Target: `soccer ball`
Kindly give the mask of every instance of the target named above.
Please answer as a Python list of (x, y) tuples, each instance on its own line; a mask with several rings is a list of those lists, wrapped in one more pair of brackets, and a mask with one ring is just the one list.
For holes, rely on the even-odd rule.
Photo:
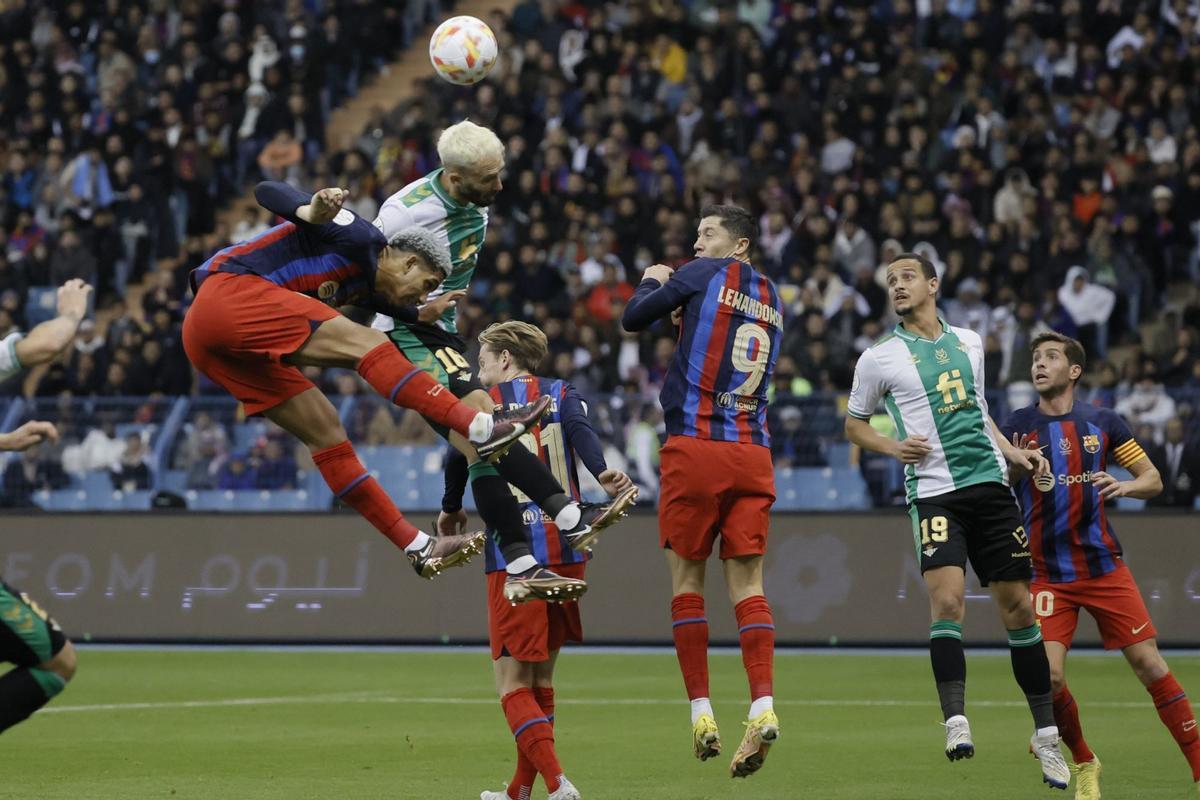
[(478, 18), (467, 16), (456, 16), (441, 23), (431, 37), (429, 48), (430, 60), (439, 77), (459, 85), (471, 85), (485, 78), (496, 64), (498, 56), (498, 47), (496, 37), (488, 25)]

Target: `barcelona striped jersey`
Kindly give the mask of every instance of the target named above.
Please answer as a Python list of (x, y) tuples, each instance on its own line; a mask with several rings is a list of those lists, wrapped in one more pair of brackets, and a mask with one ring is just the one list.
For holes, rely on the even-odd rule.
[(1030, 540), (1035, 581), (1059, 583), (1103, 576), (1120, 566), (1122, 550), (1091, 477), (1097, 472), (1106, 471), (1110, 458), (1126, 469), (1147, 456), (1122, 418), (1113, 410), (1076, 403), (1069, 415), (1047, 416), (1035, 405), (1013, 412), (1002, 428), (1005, 436), (1028, 435), (1033, 446), (1040, 447), (1051, 465), (1051, 475), (1019, 480), (1015, 487)]
[[(501, 409), (514, 409), (548, 395), (551, 399), (550, 410), (539, 425), (527, 432), (521, 442), (531, 452), (537, 454), (548, 467), (565, 491), (577, 502), (581, 499), (576, 461), (577, 454), (591, 474), (598, 476), (606, 470), (603, 448), (588, 419), (586, 405), (576, 389), (562, 380), (525, 375), (490, 388), (490, 395)], [(533, 555), (543, 567), (584, 562), (589, 555), (572, 550), (551, 519), (529, 498), (513, 487), (521, 508)], [(502, 570), (508, 566), (492, 534), (485, 551), (487, 573)]]
[(678, 341), (660, 396), (668, 434), (769, 446), (767, 422), (767, 390), (776, 362), (783, 329), (783, 308), (774, 283), (749, 264), (730, 258), (697, 258), (678, 269), (665, 284), (644, 279), (627, 305), (622, 319), (626, 330), (641, 331), (676, 308), (684, 310)]
[(299, 221), (295, 216), (296, 209), (310, 201), (311, 197), (283, 183), (267, 182), (256, 187), (256, 197), (262, 206), (288, 220), (247, 241), (224, 248), (191, 272), (190, 280), (193, 291), (197, 291), (207, 277), (218, 272), (255, 275), (282, 287), (314, 298), (333, 307), (362, 300), (373, 292), (378, 257), (387, 243), (385, 236), (371, 223), (344, 208), (329, 224), (313, 225)]

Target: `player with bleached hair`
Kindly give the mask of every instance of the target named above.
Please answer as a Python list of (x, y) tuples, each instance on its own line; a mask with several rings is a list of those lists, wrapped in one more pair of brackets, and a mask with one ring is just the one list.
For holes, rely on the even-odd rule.
[[(445, 129), (436, 142), (442, 166), (387, 198), (375, 223), (386, 235), (416, 225), (432, 232), (449, 251), (453, 269), (423, 304), (376, 316), (373, 327), (386, 332), (397, 349), (473, 409), (490, 412), (494, 405), (466, 357), (467, 348), (456, 325), (456, 304), (467, 292), (486, 233), (489, 207), (501, 189), (506, 149), (495, 133), (466, 119)], [(448, 462), (449, 484), (458, 483), (464, 470), (469, 477), (479, 514), (496, 534), (506, 565), (505, 598), (516, 603), (537, 599), (573, 599), (587, 590), (585, 581), (557, 574), (540, 564), (531, 549), (519, 505), (508, 488), (515, 485), (551, 518), (573, 550), (586, 551), (602, 530), (616, 522), (635, 501), (636, 491), (630, 488), (603, 505), (575, 502), (538, 456), (518, 444), (493, 463), (481, 460), (470, 442), (431, 419), (434, 428), (457, 449)], [(460, 500), (447, 493), (437, 527), (444, 534), (453, 534), (466, 524)]]

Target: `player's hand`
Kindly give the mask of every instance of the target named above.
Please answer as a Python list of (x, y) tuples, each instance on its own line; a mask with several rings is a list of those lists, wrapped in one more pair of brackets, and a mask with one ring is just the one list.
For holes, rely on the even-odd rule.
[(436, 530), (439, 535), (455, 535), (465, 533), (468, 520), (467, 511), (460, 509), (455, 512), (440, 512), (436, 523)]
[(21, 451), (26, 450), (46, 440), (53, 441), (58, 441), (58, 433), (56, 427), (51, 423), (43, 421), (29, 421), (10, 433), (0, 434), (0, 451)]
[(68, 281), (57, 290), (57, 311), (58, 315), (72, 318), (75, 322), (81, 321), (87, 314), (89, 298), (93, 288), (81, 279), (73, 279)]
[(311, 224), (324, 224), (330, 222), (341, 210), (343, 204), (348, 197), (349, 193), (348, 189), (334, 188), (326, 188), (314, 193), (308, 205), (300, 207), (296, 213), (298, 218)]
[(1039, 449), (1018, 448), (1014, 447), (1004, 454), (1006, 459), (1019, 474), (1036, 476), (1049, 474), (1050, 468), (1048, 460), (1044, 457)]
[(622, 492), (626, 490), (634, 485), (632, 479), (624, 472), (614, 469), (608, 469), (596, 477), (601, 486), (610, 497), (615, 497)]
[(463, 290), (454, 290), (443, 294), (419, 307), (418, 312), (418, 320), (423, 323), (435, 323), (448, 309), (456, 307), (457, 301), (466, 296), (467, 292)]
[(682, 323), (684, 315), (684, 311), (682, 307), (673, 310), (670, 315), (671, 323), (676, 326), (680, 326)]
[(1011, 442), (1014, 447), (1021, 450), (1029, 449), (1030, 445), (1030, 438), (1029, 434), (1022, 434), (1014, 431)]
[(1126, 496), (1129, 491), (1129, 487), (1127, 483), (1118, 480), (1109, 473), (1102, 471), (1092, 473), (1092, 484), (1098, 488), (1100, 496), (1103, 500), (1108, 500)]
[(905, 464), (917, 464), (932, 452), (932, 448), (926, 442), (928, 437), (918, 436), (910, 436), (897, 443), (893, 453), (894, 457)]
[(665, 265), (659, 264), (654, 264), (646, 269), (643, 274), (642, 280), (652, 279), (665, 284), (673, 274), (674, 270)]

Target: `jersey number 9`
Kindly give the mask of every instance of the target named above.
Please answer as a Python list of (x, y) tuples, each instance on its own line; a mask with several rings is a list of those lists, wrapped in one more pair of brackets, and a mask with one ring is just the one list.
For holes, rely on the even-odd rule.
[[(748, 374), (744, 381), (732, 390), (732, 394), (742, 396), (755, 394), (759, 388), (765, 374), (770, 358), (771, 339), (768, 333), (756, 323), (744, 323), (737, 329), (731, 354), (731, 363), (735, 370)], [(752, 348), (754, 355), (750, 356)]]

